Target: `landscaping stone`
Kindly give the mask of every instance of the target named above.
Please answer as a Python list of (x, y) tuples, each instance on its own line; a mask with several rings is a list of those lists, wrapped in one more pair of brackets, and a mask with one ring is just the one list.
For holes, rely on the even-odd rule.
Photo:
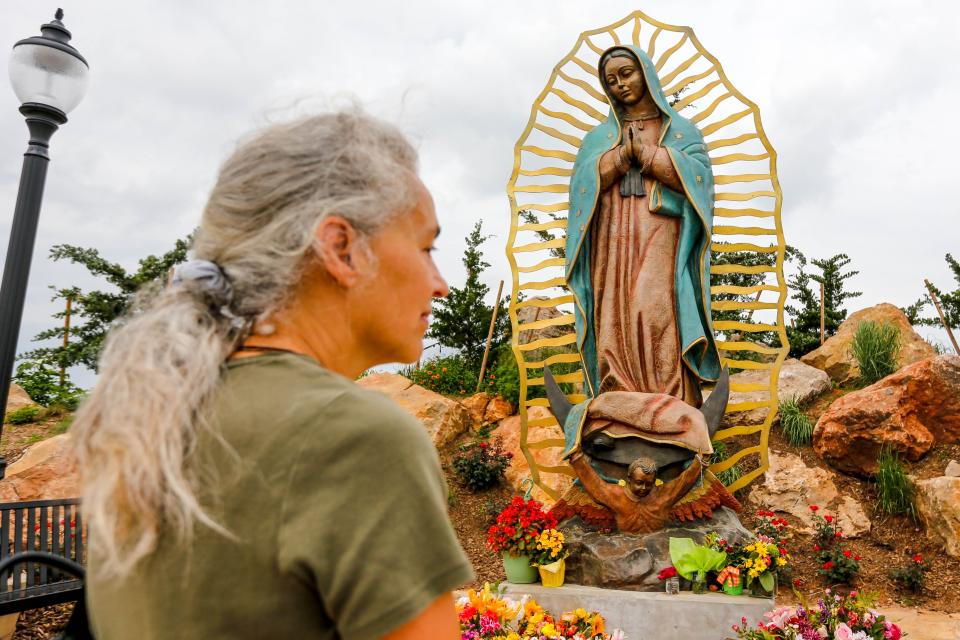
[(916, 462), (931, 449), (936, 442), (951, 443), (960, 441), (960, 356), (943, 355), (916, 362), (866, 388), (838, 398), (818, 420), (813, 436), (815, 451), (834, 467), (849, 473), (866, 476), (875, 474), (877, 467), (877, 457), (882, 446), (889, 446), (902, 457)]
[(960, 463), (955, 460), (951, 460), (946, 467), (944, 475), (948, 477), (960, 477)]
[(4, 479), (0, 481), (0, 502), (6, 502), (30, 500), (77, 498), (80, 494), (79, 476), (71, 452), (71, 437), (69, 433), (52, 437), (33, 445), (16, 461), (8, 466)]
[(608, 634), (619, 627), (629, 640), (683, 640), (724, 638), (730, 636), (731, 625), (741, 624), (741, 618), (745, 617), (752, 622), (764, 619), (763, 614), (775, 607), (773, 598), (758, 598), (712, 593), (699, 595), (686, 591), (676, 595), (666, 595), (662, 583), (656, 592), (641, 593), (631, 591), (566, 584), (558, 588), (544, 587), (538, 584), (528, 585), (505, 584), (506, 593), (510, 598), (518, 600), (524, 595), (529, 595), (550, 613), (557, 615), (564, 611), (571, 611), (581, 608), (602, 613)]
[(663, 591), (664, 585), (657, 577), (660, 570), (671, 565), (669, 550), (669, 537), (692, 538), (700, 544), (708, 532), (717, 531), (721, 537), (734, 544), (752, 538), (751, 533), (744, 528), (733, 511), (723, 506), (710, 519), (671, 527), (647, 535), (636, 535), (621, 533), (602, 533), (587, 525), (577, 516), (559, 525), (571, 554), (566, 561), (566, 581), (573, 584), (637, 591)]
[(748, 501), (753, 508), (789, 514), (801, 521), (799, 530), (804, 533), (813, 533), (813, 515), (808, 506), (816, 505), (836, 515), (838, 525), (843, 529), (845, 537), (854, 538), (869, 532), (871, 525), (869, 518), (860, 504), (850, 496), (841, 496), (834, 480), (835, 474), (819, 467), (807, 466), (799, 456), (788, 453), (779, 454), (770, 450), (769, 455), (769, 467), (765, 474), (763, 483), (754, 487)]
[[(515, 415), (502, 421), (492, 435), (501, 438), (504, 450), (514, 455), (505, 473), (505, 478), (513, 489), (518, 492), (526, 491), (526, 487), (520, 487), (531, 475), (528, 463), (520, 448), (520, 415)], [(565, 464), (562, 459), (563, 446), (535, 449), (530, 452), (537, 463), (542, 466), (560, 466)], [(527, 442), (534, 442), (547, 439), (556, 439), (563, 440), (563, 433), (558, 424), (544, 427), (528, 426)], [(541, 480), (560, 495), (564, 493), (572, 486), (573, 478), (563, 474), (550, 473), (541, 475)], [(556, 501), (539, 487), (535, 487), (531, 495), (535, 499), (544, 503), (546, 509), (551, 508)], [(551, 414), (547, 408), (535, 406), (528, 409), (528, 421), (549, 417)]]
[[(782, 402), (796, 398), (800, 404), (809, 402), (832, 389), (830, 377), (823, 371), (791, 358), (782, 363), (778, 379), (777, 391), (778, 401)], [(742, 425), (755, 425), (764, 423), (770, 408), (763, 407), (747, 411), (727, 413), (724, 417), (725, 426)], [(730, 377), (731, 385), (742, 384), (756, 384), (769, 385), (770, 375), (766, 370), (745, 370)], [(729, 404), (760, 401), (765, 402), (769, 399), (769, 391), (735, 392), (730, 393)], [(774, 420), (774, 424), (779, 423), (779, 413)], [(704, 392), (704, 400), (709, 396), (709, 392)]]
[(11, 383), (8, 395), (5, 412), (9, 413), (27, 406), (37, 405), (22, 388), (15, 384)]
[(466, 408), (470, 415), (475, 428), (482, 426), (488, 403), (490, 402), (490, 396), (484, 392), (480, 392), (461, 400), (461, 404)]
[(865, 321), (894, 324), (898, 329), (901, 337), (899, 364), (902, 367), (936, 355), (933, 347), (914, 331), (905, 314), (895, 305), (885, 303), (857, 311), (842, 323), (835, 334), (827, 339), (823, 345), (803, 356), (800, 360), (804, 363), (826, 371), (833, 380), (842, 385), (851, 384), (859, 378), (860, 373), (859, 368), (850, 350), (850, 346), (858, 326)]
[(920, 516), (924, 523), (928, 537), (942, 545), (947, 554), (954, 557), (960, 557), (960, 478), (941, 476), (916, 482), (916, 503)]
[(471, 414), (461, 403), (424, 388), (397, 374), (389, 373), (375, 373), (360, 379), (358, 385), (384, 393), (411, 415), (420, 421), (427, 430), (436, 446), (441, 447), (454, 440), (472, 424)]
[(488, 403), (485, 409), (483, 420), (486, 423), (497, 423), (513, 415), (515, 409), (513, 404), (507, 400), (499, 396), (494, 396)]

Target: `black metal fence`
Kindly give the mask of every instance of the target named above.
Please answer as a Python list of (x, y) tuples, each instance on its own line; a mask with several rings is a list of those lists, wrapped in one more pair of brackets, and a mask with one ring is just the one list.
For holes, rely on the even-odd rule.
[[(0, 503), (0, 561), (12, 555), (25, 551), (44, 551), (85, 565), (85, 532), (77, 498), (4, 503)], [(82, 581), (69, 574), (39, 563), (24, 562), (0, 574), (0, 615), (76, 600), (82, 588)]]

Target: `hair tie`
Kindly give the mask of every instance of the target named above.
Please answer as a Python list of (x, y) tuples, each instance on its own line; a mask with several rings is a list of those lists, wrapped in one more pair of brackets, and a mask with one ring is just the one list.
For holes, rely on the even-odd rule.
[(176, 266), (171, 281), (172, 286), (191, 286), (208, 297), (212, 307), (219, 310), (223, 315), (230, 317), (234, 315), (228, 310), (233, 300), (233, 289), (231, 284), (221, 268), (215, 263), (211, 261), (194, 259)]

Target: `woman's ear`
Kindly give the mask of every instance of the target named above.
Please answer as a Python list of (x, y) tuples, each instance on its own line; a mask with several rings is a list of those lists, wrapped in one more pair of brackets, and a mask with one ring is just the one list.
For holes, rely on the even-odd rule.
[(349, 222), (338, 216), (330, 216), (321, 221), (317, 228), (315, 246), (318, 258), (326, 273), (341, 286), (347, 288), (355, 286), (360, 280), (363, 274), (363, 252), (359, 235)]

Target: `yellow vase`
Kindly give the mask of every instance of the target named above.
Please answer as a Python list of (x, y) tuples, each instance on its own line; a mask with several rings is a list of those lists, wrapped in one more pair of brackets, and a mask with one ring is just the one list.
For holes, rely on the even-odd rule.
[(558, 587), (563, 586), (565, 570), (565, 560), (561, 559), (547, 565), (540, 565), (538, 568), (542, 583), (544, 587)]

